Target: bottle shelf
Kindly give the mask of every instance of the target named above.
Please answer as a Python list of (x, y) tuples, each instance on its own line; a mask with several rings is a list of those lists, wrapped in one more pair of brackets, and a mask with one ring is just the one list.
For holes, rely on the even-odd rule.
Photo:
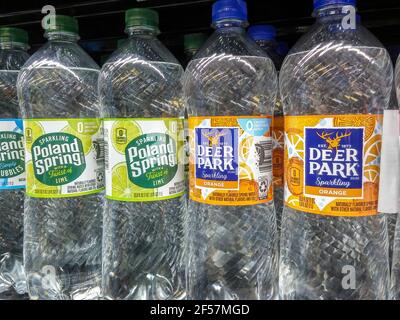
[[(214, 0), (138, 0), (134, 1), (122, 0), (87, 0), (43, 0), (35, 1), (3, 0), (0, 6), (0, 26), (15, 26), (23, 28), (29, 32), (31, 46), (33, 51), (45, 42), (40, 22), (44, 15), (41, 12), (42, 7), (50, 4), (54, 6), (59, 14), (72, 15), (79, 19), (81, 39), (81, 43), (90, 54), (97, 58), (101, 55), (112, 52), (116, 48), (117, 40), (124, 37), (124, 13), (126, 9), (134, 7), (147, 7), (155, 9), (160, 13), (160, 28), (162, 32), (160, 38), (179, 59), (183, 55), (183, 34), (195, 32), (211, 32), (210, 23), (211, 5)], [(291, 46), (312, 24), (314, 19), (309, 16), (312, 9), (312, 0), (294, 1), (288, 2), (276, 0), (267, 1), (255, 0), (247, 0), (250, 20), (251, 24), (267, 23), (277, 26), (279, 39), (288, 42)], [(359, 0), (358, 9), (363, 20), (363, 24), (381, 40), (386, 46), (397, 46), (400, 42), (400, 2), (396, 0)]]

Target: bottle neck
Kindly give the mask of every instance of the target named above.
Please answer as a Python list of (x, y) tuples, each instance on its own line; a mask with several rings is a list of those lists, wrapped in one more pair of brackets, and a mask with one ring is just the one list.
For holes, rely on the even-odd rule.
[(137, 26), (135, 27), (128, 27), (125, 32), (127, 33), (129, 37), (157, 37), (158, 33), (159, 35), (159, 31), (157, 28), (151, 27)]
[(263, 47), (276, 47), (277, 45), (277, 44), (276, 40), (272, 39), (267, 39), (269, 40), (263, 39), (259, 39), (254, 41), (260, 46)]
[(79, 35), (75, 33), (67, 32), (55, 31), (51, 31), (53, 32), (47, 32), (45, 35), (46, 38), (50, 41), (56, 41), (73, 42), (77, 42), (79, 39)]
[(28, 45), (24, 43), (14, 42), (0, 42), (0, 50), (21, 50), (26, 51), (30, 48), (29, 47)]
[(321, 22), (322, 23), (330, 23), (341, 22), (346, 15), (348, 15), (348, 10), (344, 10), (344, 8), (349, 6), (341, 5), (331, 5), (329, 6), (323, 7), (314, 11), (313, 16), (316, 17), (317, 21)]
[(237, 32), (241, 32), (245, 33), (245, 29), (248, 25), (247, 21), (232, 19), (227, 19), (223, 20), (217, 21), (213, 23), (213, 27), (217, 30), (234, 30)]

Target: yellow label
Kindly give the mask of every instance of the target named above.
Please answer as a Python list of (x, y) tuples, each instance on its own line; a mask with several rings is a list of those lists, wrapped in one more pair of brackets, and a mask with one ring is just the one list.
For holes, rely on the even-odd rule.
[(380, 161), (383, 116), (379, 115), (318, 115), (314, 116), (285, 116), (285, 205), (296, 210), (320, 215), (354, 217), (376, 215), (377, 210), (379, 187)]
[(272, 186), (273, 182), (272, 173), (272, 147), (271, 126), (272, 118), (267, 116), (257, 117), (252, 116), (246, 117), (233, 117), (195, 117), (189, 118), (190, 153), (189, 162), (190, 188), (190, 198), (194, 201), (211, 205), (228, 206), (236, 206), (255, 205), (272, 201), (273, 197)]

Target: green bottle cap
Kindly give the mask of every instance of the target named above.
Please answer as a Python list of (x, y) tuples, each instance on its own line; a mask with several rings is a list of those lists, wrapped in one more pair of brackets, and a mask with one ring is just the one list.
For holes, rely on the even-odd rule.
[(0, 27), (0, 42), (15, 42), (19, 43), (28, 44), (28, 33), (24, 30), (19, 28), (9, 27)]
[(149, 27), (158, 30), (159, 24), (159, 16), (157, 12), (153, 10), (145, 8), (134, 8), (126, 11), (125, 18), (126, 29), (127, 28), (141, 26)]
[(79, 31), (79, 28), (77, 19), (73, 17), (69, 16), (61, 15), (55, 15), (53, 20), (50, 16), (48, 26), (46, 30), (48, 32), (63, 32), (76, 33), (76, 35)]
[(188, 34), (184, 36), (184, 49), (185, 51), (189, 51), (193, 50), (198, 51), (207, 39), (207, 35), (203, 33), (194, 33), (192, 34)]

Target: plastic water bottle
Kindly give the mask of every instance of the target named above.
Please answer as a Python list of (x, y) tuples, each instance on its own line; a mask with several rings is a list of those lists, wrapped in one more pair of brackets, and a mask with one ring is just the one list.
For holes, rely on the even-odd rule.
[[(274, 199), (278, 230), (280, 232), (283, 207), (283, 197), (284, 191), (283, 187), (284, 165), (284, 122), (282, 105), (278, 95), (274, 110), (274, 114), (272, 131), (273, 145), (273, 170), (274, 192)], [(283, 56), (280, 55), (278, 49), (278, 44), (276, 40), (276, 36), (277, 32), (275, 27), (270, 25), (256, 25), (248, 28), (248, 34), (268, 55), (274, 63), (277, 70), (279, 71), (283, 62)]]
[(277, 31), (275, 27), (271, 25), (255, 25), (248, 28), (248, 33), (249, 37), (255, 41), (268, 55), (274, 63), (277, 70), (279, 71), (283, 62), (283, 58), (280, 54), (278, 50), (278, 42), (276, 41)]
[(271, 130), (272, 114), (277, 92), (277, 78), (273, 61), (246, 35), (247, 17), (246, 3), (241, 0), (218, 0), (213, 7), (213, 25), (216, 30), (186, 69), (184, 80), (184, 96), (189, 115), (190, 153), (190, 198), (188, 214), (189, 255), (188, 270), (188, 294), (191, 299), (275, 299), (277, 271), (277, 235), (272, 186), (272, 145)]
[(103, 261), (103, 294), (106, 299), (126, 299), (149, 300), (182, 299), (186, 297), (183, 253), (184, 235), (185, 184), (183, 159), (184, 155), (182, 85), (183, 68), (157, 38), (159, 20), (157, 12), (147, 9), (131, 9), (126, 12), (126, 32), (129, 37), (104, 65), (101, 72), (99, 91), (104, 119), (106, 154), (106, 205), (104, 214)]
[(102, 214), (104, 203), (102, 192), (104, 188), (104, 149), (98, 97), (98, 65), (77, 45), (78, 35), (78, 22), (72, 17), (57, 15), (49, 18), (45, 35), (49, 41), (29, 59), (21, 70), (17, 83), (18, 93), (24, 121), (27, 182), (26, 192), (24, 230), (24, 263), (27, 277), (30, 299), (97, 299), (100, 293), (101, 264)]
[(0, 157), (0, 275), (0, 300), (7, 299), (24, 299), (26, 291), (26, 280), (22, 262), (23, 239), (23, 206), (25, 182), (25, 173), (23, 139), (23, 126), (19, 109), (17, 96), (16, 83), (19, 70), (29, 57), (26, 51), (28, 47), (28, 35), (23, 29), (4, 27), (0, 29), (0, 142), (1, 146)]
[(382, 112), (388, 107), (393, 77), (393, 71), (388, 53), (374, 36), (356, 22), (355, 13), (356, 0), (314, 0), (317, 23), (293, 48), (284, 62), (280, 75), (280, 87), (285, 116), (285, 207), (282, 222), (280, 280), (281, 297), (285, 299), (387, 299), (389, 284), (387, 217), (377, 214), (382, 124)]
[(184, 51), (186, 60), (185, 61), (185, 65), (186, 65), (191, 61), (207, 39), (207, 35), (203, 33), (191, 33), (193, 34), (188, 34), (184, 36)]
[[(400, 219), (398, 215), (393, 245), (393, 253), (392, 276), (392, 280), (391, 278), (392, 288), (391, 293), (396, 300), (400, 300)], [(397, 95), (397, 101), (400, 102), (400, 56), (397, 62), (395, 73), (395, 87)], [(393, 217), (389, 219), (394, 219)]]
[[(200, 49), (207, 39), (207, 35), (203, 33), (194, 33), (192, 34), (188, 34), (184, 36), (184, 43), (185, 63), (185, 67), (191, 61)], [(184, 122), (185, 149), (186, 154), (185, 161), (185, 173), (186, 189), (189, 190), (189, 155), (190, 151), (189, 144), (189, 136), (188, 119), (188, 115), (187, 110), (185, 107)], [(188, 199), (188, 194), (186, 196)]]

